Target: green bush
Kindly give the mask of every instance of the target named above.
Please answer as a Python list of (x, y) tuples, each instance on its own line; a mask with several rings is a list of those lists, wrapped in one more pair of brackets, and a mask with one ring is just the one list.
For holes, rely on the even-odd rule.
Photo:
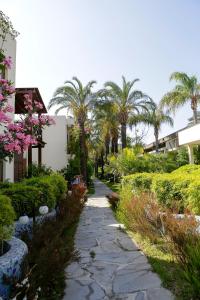
[(12, 205), (15, 211), (17, 219), (21, 215), (25, 214), (29, 216), (33, 216), (34, 210), (39, 208), (42, 204), (44, 204), (41, 198), (41, 194), (39, 189), (33, 186), (27, 186), (21, 183), (15, 183), (17, 184), (12, 184), (11, 187), (6, 188), (1, 191), (2, 194), (7, 196), (11, 199)]
[(48, 206), (50, 210), (51, 209), (54, 208), (56, 204), (56, 194), (55, 185), (51, 183), (54, 180), (50, 179), (50, 176), (46, 176), (44, 177), (34, 177), (29, 179), (25, 179), (23, 182), (24, 185), (38, 188), (41, 194), (40, 195), (41, 203), (42, 203)]
[(156, 198), (158, 202), (170, 208), (174, 208), (178, 209), (179, 212), (183, 212), (184, 208), (186, 208), (185, 205), (185, 200), (186, 196), (185, 192), (187, 188), (191, 181), (191, 179), (186, 175), (182, 175), (162, 174), (163, 175), (158, 175), (154, 177), (152, 184), (151, 190), (155, 193)]
[(32, 163), (31, 167), (30, 165), (28, 169), (28, 175), (31, 170), (31, 173), (34, 178), (35, 177), (43, 176), (47, 175), (51, 175), (53, 173), (53, 169), (52, 171), (51, 167), (48, 167), (45, 165), (38, 166), (36, 163)]
[(158, 202), (164, 205), (169, 208), (177, 210), (178, 212), (182, 212), (186, 209), (188, 209), (195, 213), (200, 213), (200, 166), (194, 165), (187, 165), (181, 167), (175, 171), (171, 173), (158, 174), (154, 173), (138, 173), (126, 176), (123, 177), (122, 184), (124, 189), (130, 185), (135, 193), (148, 192), (153, 192)]
[[(12, 229), (11, 225), (13, 224), (15, 217), (15, 213), (13, 208), (11, 204), (11, 201), (8, 196), (0, 195), (0, 241), (6, 240), (10, 238), (12, 233)], [(1, 248), (0, 250), (1, 252)]]
[(200, 175), (200, 165), (191, 164), (187, 164), (187, 165), (182, 166), (179, 168), (173, 171), (172, 174), (181, 174), (185, 173), (190, 174), (195, 174), (195, 173)]
[(59, 201), (62, 196), (67, 190), (67, 183), (63, 176), (58, 174), (54, 174), (56, 173), (53, 174), (48, 177), (48, 179), (51, 184), (53, 188), (54, 194), (56, 198), (56, 201)]
[(192, 181), (186, 190), (186, 193), (187, 197), (186, 201), (185, 201), (188, 208), (192, 210), (192, 212), (196, 214), (200, 214), (200, 180), (198, 179)]
[(151, 186), (153, 178), (154, 178), (155, 174), (151, 173), (135, 173), (137, 174), (130, 175), (123, 177), (122, 184), (124, 185), (127, 183), (132, 186), (132, 189), (136, 192), (146, 191), (150, 191), (151, 190)]

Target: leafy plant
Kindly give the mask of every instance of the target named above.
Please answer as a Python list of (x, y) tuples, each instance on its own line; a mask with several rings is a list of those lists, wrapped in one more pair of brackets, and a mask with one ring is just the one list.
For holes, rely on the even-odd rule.
[(14, 222), (15, 214), (14, 210), (11, 204), (11, 201), (8, 196), (0, 195), (0, 245), (1, 243), (0, 255), (4, 254), (3, 253), (3, 241), (8, 239), (11, 238), (13, 228), (12, 226)]
[(26, 173), (31, 174), (32, 174), (32, 177), (37, 177), (41, 176), (50, 175), (54, 172), (53, 171), (51, 168), (52, 167), (48, 167), (45, 165), (38, 166), (37, 164), (33, 163), (28, 167), (28, 172)]

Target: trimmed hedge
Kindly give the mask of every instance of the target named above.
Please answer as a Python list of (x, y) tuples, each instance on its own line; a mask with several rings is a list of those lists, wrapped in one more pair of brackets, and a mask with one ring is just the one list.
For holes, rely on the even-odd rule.
[(39, 189), (35, 187), (25, 185), (20, 183), (15, 183), (17, 184), (12, 184), (11, 187), (3, 189), (1, 192), (4, 195), (8, 196), (11, 200), (12, 205), (15, 211), (17, 219), (20, 216), (25, 214), (29, 216), (32, 216), (34, 210), (38, 208), (42, 205), (41, 200), (40, 194), (41, 194)]
[(135, 192), (146, 191), (150, 190), (152, 183), (152, 181), (154, 177), (156, 174), (152, 173), (135, 173), (137, 174), (130, 175), (123, 177), (122, 184), (123, 185), (129, 184), (130, 185), (134, 188), (133, 189)]
[[(3, 195), (0, 195), (0, 241), (9, 239), (11, 237), (12, 233), (12, 229), (11, 225), (13, 224), (15, 216), (15, 213), (13, 208), (11, 204), (11, 200), (7, 196)], [(1, 253), (1, 248), (0, 251)]]
[(165, 173), (164, 174), (140, 173), (127, 176), (123, 177), (122, 185), (124, 190), (129, 184), (133, 188), (133, 192), (137, 193), (150, 191), (154, 193), (158, 202), (172, 209), (176, 209), (180, 212), (183, 212), (186, 208), (197, 214), (200, 214), (200, 166), (192, 165), (186, 165), (169, 174)]
[(12, 202), (12, 206), (14, 207), (16, 214), (17, 218), (22, 215), (25, 214), (31, 217), (37, 215), (39, 207), (43, 205), (47, 205), (51, 209), (55, 208), (57, 203), (65, 192), (67, 188), (67, 183), (61, 175), (57, 174), (53, 174), (49, 176), (37, 177), (33, 177), (29, 179), (26, 179), (20, 183), (15, 183), (13, 184), (9, 183), (2, 184), (1, 189), (1, 194), (9, 196)]

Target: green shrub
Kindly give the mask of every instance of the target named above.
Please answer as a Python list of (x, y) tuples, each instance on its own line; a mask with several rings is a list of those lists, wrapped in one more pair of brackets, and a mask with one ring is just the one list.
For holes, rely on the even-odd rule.
[(48, 167), (45, 165), (38, 166), (36, 163), (32, 163), (31, 167), (30, 165), (28, 169), (28, 175), (30, 170), (33, 177), (36, 177), (48, 175), (51, 175), (53, 173), (53, 169), (52, 171), (51, 167)]
[(186, 201), (185, 201), (188, 208), (192, 210), (192, 212), (196, 214), (200, 214), (200, 180), (198, 179), (196, 179), (191, 182), (186, 191), (187, 197)]
[(200, 176), (200, 165), (191, 164), (187, 164), (187, 165), (182, 166), (179, 168), (173, 171), (172, 174), (181, 174), (185, 173), (190, 174), (195, 174), (193, 173), (198, 174), (198, 172)]
[(42, 204), (46, 204), (42, 201), (40, 190), (37, 188), (33, 186), (27, 186), (21, 183), (17, 183), (15, 184), (14, 184), (10, 187), (6, 188), (1, 191), (2, 194), (7, 196), (11, 199), (12, 205), (15, 211), (17, 219), (20, 216), (25, 214), (29, 216), (33, 216), (34, 210), (38, 209)]
[(3, 181), (5, 182), (0, 182), (0, 191), (5, 188), (8, 188), (12, 186), (12, 183), (11, 183), (7, 181)]
[(189, 163), (189, 158), (188, 151), (186, 147), (182, 147), (178, 149), (176, 156), (176, 162), (178, 167), (185, 165)]
[(49, 175), (44, 177), (35, 177), (28, 179), (24, 180), (23, 183), (25, 185), (38, 188), (41, 194), (40, 196), (41, 202), (42, 203), (48, 206), (50, 210), (51, 209), (54, 208), (56, 204), (56, 192), (55, 185), (52, 184), (52, 180)]
[(171, 173), (158, 174), (154, 173), (138, 173), (126, 176), (123, 177), (122, 184), (124, 189), (130, 185), (135, 193), (148, 192), (153, 192), (158, 202), (164, 205), (169, 208), (177, 210), (178, 212), (182, 212), (186, 209), (188, 209), (195, 213), (200, 213), (200, 198), (199, 194), (200, 190), (200, 166), (194, 165), (187, 165), (181, 167), (175, 171)]
[(161, 174), (156, 176), (155, 176), (152, 182), (152, 186), (151, 189), (155, 194), (156, 198), (158, 202), (170, 208), (178, 209), (179, 212), (183, 212), (183, 210), (187, 207), (185, 206), (186, 200), (186, 190), (189, 185), (191, 181), (191, 179), (189, 176), (185, 175)]
[[(0, 241), (6, 240), (10, 238), (12, 233), (12, 229), (11, 225), (13, 224), (15, 217), (15, 213), (13, 208), (11, 204), (11, 201), (8, 196), (0, 195)], [(1, 248), (0, 250), (1, 252)]]
[(59, 201), (61, 197), (67, 190), (67, 183), (63, 176), (58, 174), (54, 174), (56, 173), (53, 174), (48, 177), (48, 179), (51, 184), (53, 188), (54, 194), (56, 198), (56, 201)]
[(128, 184), (132, 186), (132, 189), (136, 192), (146, 191), (150, 191), (151, 189), (152, 180), (155, 175), (156, 174), (148, 173), (135, 173), (137, 174), (130, 175), (123, 177), (122, 184), (124, 185), (128, 183)]

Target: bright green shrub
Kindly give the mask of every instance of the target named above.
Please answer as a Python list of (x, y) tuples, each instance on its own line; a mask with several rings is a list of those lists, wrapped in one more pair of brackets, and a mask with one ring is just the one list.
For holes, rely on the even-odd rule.
[(146, 191), (150, 191), (151, 189), (152, 180), (155, 175), (156, 174), (150, 173), (137, 173), (135, 174), (134, 174), (123, 177), (122, 183), (123, 185), (127, 184), (131, 185), (133, 190), (135, 190), (135, 192)]
[(45, 204), (42, 200), (40, 190), (37, 188), (33, 186), (27, 186), (21, 183), (15, 183), (17, 184), (12, 184), (11, 187), (3, 189), (1, 192), (4, 195), (8, 196), (11, 200), (12, 205), (15, 211), (17, 219), (21, 215), (25, 214), (29, 216), (32, 216), (34, 210), (38, 208), (43, 204)]
[(190, 174), (195, 174), (193, 173), (198, 174), (198, 172), (200, 177), (200, 165), (191, 164), (187, 164), (187, 165), (182, 166), (179, 168), (173, 171), (172, 174), (181, 174), (185, 173)]
[(61, 197), (67, 190), (67, 183), (62, 175), (57, 174), (53, 173), (55, 174), (50, 175), (48, 178), (49, 181), (52, 185), (55, 197), (56, 197), (56, 201), (59, 201)]
[(198, 214), (200, 214), (200, 180), (198, 179), (192, 181), (186, 190), (187, 197), (185, 202), (189, 209), (191, 209), (193, 213)]
[(170, 208), (176, 208), (181, 212), (186, 208), (185, 203), (187, 197), (186, 194), (186, 190), (189, 185), (191, 182), (191, 178), (187, 174), (182, 176), (177, 174), (162, 174), (155, 176), (152, 182), (151, 190), (155, 193), (156, 198), (160, 203), (165, 205)]
[(0, 241), (6, 240), (10, 238), (12, 233), (12, 230), (11, 225), (13, 224), (15, 217), (15, 213), (13, 208), (11, 204), (11, 201), (8, 196), (0, 195)]
[(38, 188), (38, 189), (40, 192), (40, 196), (41, 202), (49, 207), (49, 209), (54, 208), (56, 204), (56, 196), (55, 185), (52, 184), (52, 179), (50, 179), (50, 176), (45, 176), (43, 177), (35, 177), (28, 179), (24, 180), (23, 183), (25, 185)]

